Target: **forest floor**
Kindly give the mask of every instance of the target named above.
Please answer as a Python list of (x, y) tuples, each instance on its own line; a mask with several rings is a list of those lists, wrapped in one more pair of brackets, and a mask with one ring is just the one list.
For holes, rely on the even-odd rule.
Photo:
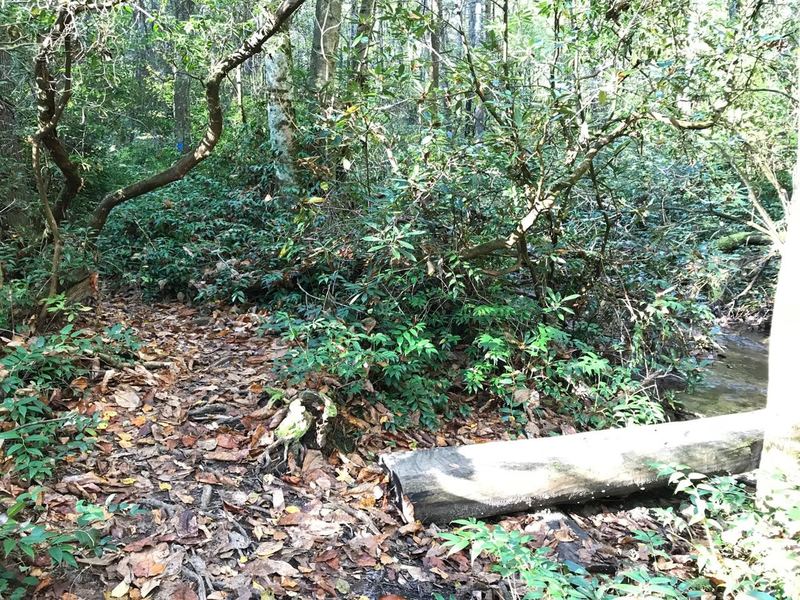
[[(438, 537), (440, 527), (405, 523), (389, 499), (386, 477), (377, 463), (379, 453), (400, 449), (474, 443), (510, 437), (492, 406), (477, 407), (472, 416), (447, 423), (440, 431), (428, 432), (418, 428), (393, 434), (384, 429), (386, 410), (377, 405), (355, 418), (344, 405), (341, 411), (357, 441), (355, 451), (327, 456), (310, 449), (280, 477), (263, 472), (258, 460), (281, 405), (270, 406), (267, 391), (277, 381), (273, 362), (287, 351), (282, 339), (259, 336), (259, 314), (189, 307), (178, 303), (148, 305), (132, 297), (118, 297), (104, 301), (98, 311), (101, 326), (121, 323), (134, 328), (143, 344), (135, 365), (96, 368), (91, 378), (72, 383), (86, 392), (77, 409), (87, 413), (100, 411), (107, 422), (93, 451), (69, 465), (43, 495), (46, 518), (53, 524), (75, 520), (78, 499), (99, 504), (126, 501), (140, 505), (141, 514), (111, 516), (109, 530), (120, 544), (97, 558), (79, 558), (81, 570), (44, 575), (35, 597), (65, 600), (105, 598), (236, 599), (283, 597), (312, 598), (434, 598), (505, 598), (499, 591), (505, 585), (482, 557), (473, 562), (465, 551), (448, 556)], [(638, 564), (685, 577), (693, 570), (687, 545), (657, 525), (646, 507), (611, 504), (577, 508), (567, 516), (544, 512), (507, 517), (494, 522), (531, 534), (535, 546), (547, 546), (560, 555), (600, 571)], [(636, 529), (656, 531), (670, 539), (672, 547), (656, 556), (631, 535)], [(536, 424), (543, 436), (549, 431), (574, 432), (564, 417), (545, 411), (545, 418)]]

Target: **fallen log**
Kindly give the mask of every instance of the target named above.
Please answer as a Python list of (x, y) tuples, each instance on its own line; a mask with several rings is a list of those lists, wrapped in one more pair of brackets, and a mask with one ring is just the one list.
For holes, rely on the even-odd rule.
[(757, 246), (769, 245), (773, 243), (772, 238), (764, 233), (749, 231), (744, 232), (738, 232), (726, 235), (718, 239), (716, 243), (718, 248), (721, 252), (728, 253), (733, 252), (744, 246)]
[(657, 465), (684, 465), (692, 471), (706, 474), (741, 473), (757, 468), (766, 418), (763, 410), (680, 422), (597, 431), (564, 436), (390, 453), (380, 456), (380, 462), (390, 475), (394, 499), (407, 521), (446, 522), (459, 518), (492, 516), (568, 503), (578, 503), (665, 487), (668, 477), (658, 475)]

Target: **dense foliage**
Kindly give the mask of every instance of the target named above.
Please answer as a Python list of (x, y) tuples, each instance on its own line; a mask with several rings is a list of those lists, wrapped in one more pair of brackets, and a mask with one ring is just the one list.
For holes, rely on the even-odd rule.
[[(668, 372), (691, 384), (699, 375), (698, 348), (708, 347), (715, 318), (768, 324), (793, 158), (793, 65), (798, 23), (788, 2), (615, 1), (321, 1), (250, 6), (230, 0), (18, 2), (0, 5), (0, 313), (3, 450), (19, 477), (42, 481), (67, 457), (87, 450), (96, 423), (44, 403), (47, 391), (68, 386), (119, 331), (91, 337), (66, 325), (93, 295), (134, 288), (146, 298), (270, 307), (262, 331), (280, 334), (290, 345), (278, 371), (285, 385), (324, 383), (357, 412), (379, 402), (388, 412), (386, 428), (430, 427), (492, 401), (516, 436), (544, 407), (569, 416), (580, 429), (663, 422), (678, 409), (660, 381)], [(562, 567), (520, 550), (518, 541), (472, 523), (459, 538), (482, 544), (526, 577), (546, 577), (548, 586), (575, 587)], [(50, 541), (53, 561), (69, 563), (78, 533)], [(602, 585), (619, 593), (643, 590), (635, 572)], [(316, 27), (320, 6), (332, 16), (331, 36)], [(0, 539), (10, 527), (34, 527), (11, 520), (0, 523)], [(668, 583), (647, 579), (649, 593)], [(689, 581), (673, 597), (689, 597)], [(31, 551), (8, 544), (5, 554)]]

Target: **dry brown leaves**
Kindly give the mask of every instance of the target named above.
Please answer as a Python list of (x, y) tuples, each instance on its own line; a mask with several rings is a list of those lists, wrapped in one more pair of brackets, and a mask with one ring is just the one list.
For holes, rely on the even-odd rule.
[[(509, 436), (496, 411), (480, 407), (473, 418), (453, 421), (435, 434), (416, 427), (403, 434), (388, 433), (383, 424), (392, 417), (384, 406), (376, 405), (357, 415), (345, 405), (341, 412), (349, 427), (359, 432), (359, 448), (355, 452), (327, 457), (310, 449), (298, 463), (290, 454), (288, 472), (280, 478), (261, 473), (256, 459), (273, 440), (272, 431), (284, 416), (281, 403), (269, 404), (268, 388), (275, 385), (274, 361), (288, 351), (283, 341), (257, 336), (261, 315), (217, 310), (206, 312), (178, 304), (146, 306), (128, 297), (102, 305), (103, 321), (133, 326), (144, 343), (135, 366), (101, 368), (71, 384), (85, 395), (77, 409), (102, 415), (105, 424), (95, 449), (83, 460), (74, 462), (41, 497), (50, 524), (76, 520), (78, 499), (100, 504), (130, 501), (144, 508), (143, 516), (110, 515), (103, 532), (119, 539), (119, 548), (100, 557), (81, 556), (85, 570), (48, 578), (37, 596), (65, 600), (102, 598), (179, 600), (259, 598), (430, 598), (436, 589), (447, 595), (457, 588), (490, 587), (499, 580), (483, 558), (473, 563), (462, 552), (449, 557), (439, 543), (436, 526), (404, 525), (387, 498), (385, 476), (372, 459), (388, 447), (405, 448), (475, 443)], [(574, 541), (570, 532), (534, 528), (535, 516), (507, 519), (502, 524), (534, 533), (536, 544), (554, 547)], [(534, 431), (541, 435), (564, 429), (563, 419), (544, 408)], [(608, 543), (584, 541), (584, 551), (603, 552)], [(0, 490), (7, 493), (20, 492), (6, 479), (0, 481)], [(606, 523), (598, 525), (608, 531), (618, 531)]]

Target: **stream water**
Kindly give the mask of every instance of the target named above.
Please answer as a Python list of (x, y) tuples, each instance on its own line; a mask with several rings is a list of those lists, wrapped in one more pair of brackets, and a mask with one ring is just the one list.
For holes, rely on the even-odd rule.
[(759, 409), (765, 407), (767, 392), (768, 360), (768, 350), (766, 337), (759, 333), (747, 331), (722, 331), (715, 340), (723, 349), (706, 371), (704, 380), (691, 391), (682, 392), (676, 395), (687, 412), (701, 416), (712, 416)]

